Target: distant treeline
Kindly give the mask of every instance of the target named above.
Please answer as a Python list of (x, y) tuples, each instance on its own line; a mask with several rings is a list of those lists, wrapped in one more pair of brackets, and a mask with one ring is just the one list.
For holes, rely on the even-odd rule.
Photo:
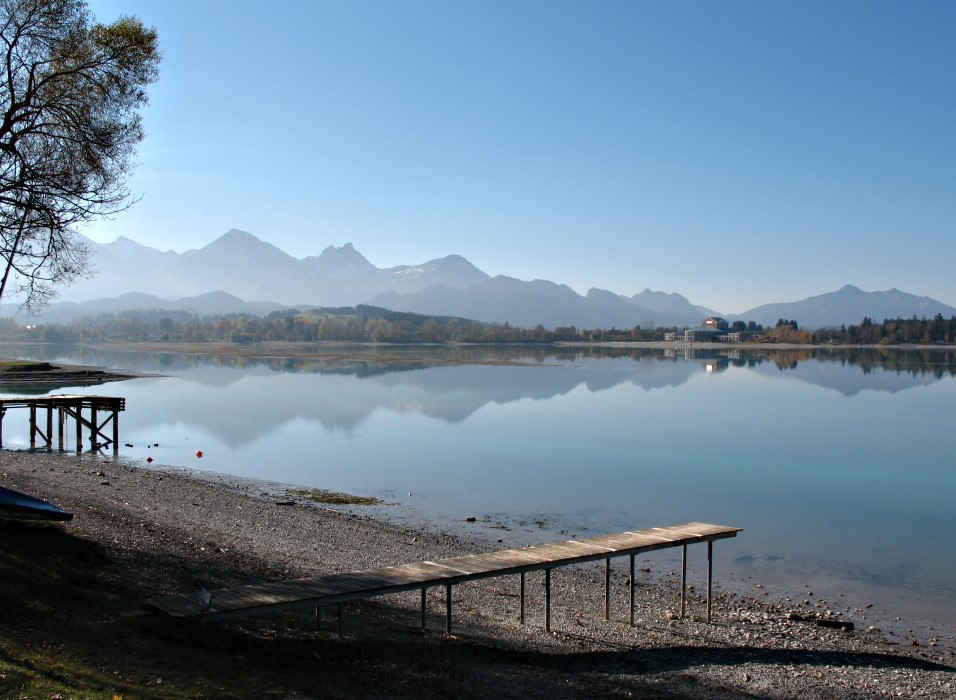
[[(373, 306), (361, 305), (352, 307), (276, 311), (264, 317), (245, 314), (200, 317), (184, 311), (145, 310), (104, 313), (61, 324), (22, 325), (9, 318), (0, 318), (0, 337), (51, 342), (160, 340), (184, 342), (336, 341), (386, 343), (546, 343), (565, 341), (592, 342), (663, 341), (666, 333), (683, 330), (675, 327), (616, 329), (585, 329), (572, 326), (547, 329), (540, 325), (530, 329), (450, 317), (396, 312)], [(772, 329), (753, 322), (735, 321), (729, 329), (739, 332), (743, 341), (774, 343), (879, 345), (884, 344), (952, 344), (956, 335), (956, 317), (945, 319), (939, 314), (932, 318), (888, 319), (880, 323), (865, 317), (860, 324), (809, 331), (802, 329), (796, 320), (780, 319)]]
[(924, 345), (943, 344), (952, 344), (956, 338), (956, 316), (946, 320), (940, 313), (930, 319), (913, 317), (909, 319), (885, 319), (881, 324), (866, 316), (859, 325), (851, 325), (838, 328), (822, 328), (811, 332), (799, 328), (797, 321), (780, 319), (774, 328), (765, 333), (763, 337), (772, 342), (787, 342), (809, 344), (886, 345), (897, 345), (920, 344)]
[(120, 341), (164, 340), (190, 342), (329, 341), (400, 343), (548, 343), (557, 341), (662, 340), (669, 329), (594, 330), (565, 327), (548, 330), (541, 325), (530, 329), (458, 318), (389, 311), (379, 307), (360, 305), (355, 307), (342, 307), (302, 310), (290, 309), (274, 312), (264, 317), (248, 314), (236, 314), (200, 317), (183, 311), (141, 310), (106, 313), (85, 317), (67, 324), (18, 325), (12, 319), (0, 319), (0, 336), (61, 342), (108, 340)]

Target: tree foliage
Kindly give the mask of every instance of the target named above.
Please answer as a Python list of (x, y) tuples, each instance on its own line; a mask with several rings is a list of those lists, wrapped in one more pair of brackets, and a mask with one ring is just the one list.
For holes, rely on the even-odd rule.
[[(677, 332), (677, 328), (586, 329), (570, 326), (547, 329), (540, 324), (532, 329), (459, 318), (390, 311), (379, 307), (359, 305), (355, 307), (332, 307), (303, 310), (285, 309), (262, 317), (250, 314), (236, 314), (201, 317), (185, 311), (153, 310), (132, 310), (87, 316), (65, 325), (48, 324), (24, 327), (7, 318), (0, 318), (0, 337), (34, 339), (53, 328), (64, 340), (121, 341), (162, 340), (196, 342), (210, 341), (247, 343), (260, 341), (397, 343), (547, 344), (556, 342), (613, 343), (664, 341), (667, 332)], [(956, 317), (948, 319), (939, 314), (930, 319), (886, 319), (881, 324), (866, 316), (860, 325), (801, 331), (796, 321), (783, 319), (773, 328), (765, 328), (751, 320), (744, 325), (743, 340), (755, 343), (791, 343), (805, 345), (953, 345), (956, 341)]]
[(0, 284), (0, 298), (11, 294), (24, 297), (27, 308), (39, 308), (55, 296), (55, 288), (87, 273), (89, 251), (73, 231), (75, 226), (100, 216), (114, 215), (133, 203), (125, 182), (132, 167), (136, 147), (144, 135), (138, 109), (147, 103), (146, 86), (156, 79), (160, 57), (156, 32), (129, 16), (108, 25), (95, 23), (82, 0), (0, 0), (0, 253), (6, 264)]

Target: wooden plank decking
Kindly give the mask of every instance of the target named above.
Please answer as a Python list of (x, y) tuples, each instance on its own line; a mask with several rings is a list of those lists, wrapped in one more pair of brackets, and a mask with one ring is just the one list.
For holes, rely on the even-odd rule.
[(429, 587), (446, 586), (446, 630), (451, 630), (451, 586), (463, 582), (516, 574), (521, 576), (521, 621), (524, 621), (524, 579), (527, 572), (544, 570), (546, 574), (546, 628), (550, 631), (551, 590), (550, 581), (552, 568), (605, 559), (605, 619), (609, 615), (610, 579), (610, 559), (624, 556), (630, 556), (631, 624), (634, 610), (634, 559), (637, 554), (670, 547), (684, 547), (681, 590), (681, 612), (683, 616), (686, 584), (686, 546), (706, 542), (708, 547), (707, 619), (711, 618), (712, 550), (714, 540), (734, 537), (741, 528), (694, 522), (675, 526), (650, 529), (558, 543), (393, 566), (362, 571), (337, 573), (307, 579), (247, 585), (233, 588), (152, 597), (147, 602), (147, 607), (174, 618), (211, 620), (268, 613), (297, 608), (338, 604), (341, 633), (341, 603), (412, 590), (422, 590), (422, 627), (425, 622), (425, 592)]

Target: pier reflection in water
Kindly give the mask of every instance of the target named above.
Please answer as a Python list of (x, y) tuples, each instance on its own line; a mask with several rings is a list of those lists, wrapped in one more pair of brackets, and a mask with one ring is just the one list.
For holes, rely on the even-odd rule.
[[(786, 584), (845, 595), (846, 606), (872, 604), (956, 622), (951, 602), (956, 596), (956, 549), (947, 534), (956, 531), (951, 495), (956, 492), (956, 438), (950, 425), (956, 404), (956, 364), (951, 350), (751, 350), (522, 348), (335, 348), (317, 353), (297, 345), (298, 358), (281, 357), (281, 348), (250, 346), (216, 356), (170, 353), (110, 352), (98, 349), (4, 348), (5, 355), (111, 367), (164, 375), (108, 385), (102, 392), (127, 397), (121, 440), (135, 445), (120, 452), (125, 457), (380, 497), (389, 513), (415, 523), (476, 517), (476, 528), (534, 539), (554, 539), (555, 534), (593, 535), (687, 520), (736, 523), (748, 531), (720, 579)], [(4, 442), (17, 441), (15, 425), (4, 423)]]

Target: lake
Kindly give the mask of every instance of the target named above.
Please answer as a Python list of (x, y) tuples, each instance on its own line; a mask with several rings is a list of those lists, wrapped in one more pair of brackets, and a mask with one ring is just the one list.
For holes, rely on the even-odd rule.
[[(755, 584), (826, 596), (839, 604), (956, 625), (956, 507), (956, 430), (956, 362), (952, 351), (878, 350), (613, 349), (369, 347), (324, 349), (316, 356), (293, 358), (115, 351), (95, 347), (0, 346), (0, 355), (126, 369), (163, 375), (92, 387), (59, 387), (49, 393), (94, 393), (127, 397), (120, 423), (120, 457), (241, 476), (379, 497), (387, 504), (378, 509), (412, 524), (446, 524), (498, 532), (508, 542), (554, 540), (698, 520), (745, 528), (736, 539), (715, 545), (716, 579), (755, 592)], [(28, 445), (27, 411), (10, 411), (3, 423), (4, 446), (9, 449)], [(655, 567), (674, 567), (674, 553), (657, 553)]]

